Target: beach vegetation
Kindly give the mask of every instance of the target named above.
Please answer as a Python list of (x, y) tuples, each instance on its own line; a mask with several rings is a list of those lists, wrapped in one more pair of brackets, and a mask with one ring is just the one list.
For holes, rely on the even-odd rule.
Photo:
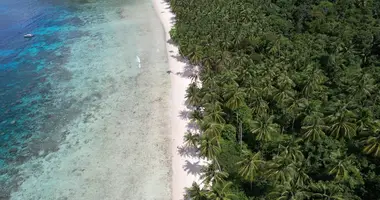
[(189, 118), (199, 126), (199, 134), (186, 133), (186, 144), (198, 149), (200, 156), (207, 159), (210, 163), (201, 170), (202, 185), (194, 184), (188, 191), (191, 199), (280, 199), (306, 200), (313, 199), (356, 200), (379, 199), (380, 181), (380, 1), (371, 0), (208, 0), (169, 0), (176, 17), (176, 23), (171, 35), (180, 52), (199, 72), (187, 89), (186, 99), (189, 106), (193, 108)]

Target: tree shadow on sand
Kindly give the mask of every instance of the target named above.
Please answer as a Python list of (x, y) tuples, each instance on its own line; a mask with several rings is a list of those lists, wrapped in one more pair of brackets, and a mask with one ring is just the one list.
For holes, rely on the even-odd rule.
[[(171, 55), (171, 57), (176, 59), (178, 62), (185, 63), (185, 65), (182, 72), (177, 72), (176, 75), (180, 75), (181, 77), (186, 78), (192, 79), (196, 76), (198, 76), (199, 72), (199, 66), (192, 65), (187, 57), (182, 56), (178, 54), (176, 55)], [(166, 42), (173, 45), (175, 45), (175, 44), (172, 39), (170, 39)]]
[(172, 56), (172, 57), (177, 59), (180, 62), (186, 63), (182, 72), (177, 72), (176, 75), (178, 75), (184, 78), (192, 79), (197, 76), (198, 76), (199, 72), (197, 69), (197, 67), (193, 67), (195, 66), (189, 64), (187, 59), (182, 57), (176, 56)]
[(185, 171), (189, 174), (195, 175), (199, 175), (202, 167), (202, 165), (200, 165), (200, 161), (194, 162), (193, 163), (187, 160), (186, 159), (186, 163), (183, 167)]
[(196, 148), (184, 146), (185, 145), (177, 147), (177, 150), (179, 154), (183, 157), (199, 157), (199, 154)]
[(195, 67), (190, 65), (185, 65), (184, 69), (182, 73), (182, 77), (187, 78), (191, 78), (193, 77), (198, 73)]
[[(185, 67), (191, 64), (189, 62), (184, 56), (178, 55), (171, 55), (171, 57), (176, 59), (178, 61), (186, 64), (186, 65)], [(172, 40), (173, 39), (169, 39), (167, 42), (170, 44), (176, 45), (175, 44)]]
[(187, 129), (190, 130), (197, 132), (200, 130), (198, 124), (194, 121), (190, 121), (186, 126)]
[(179, 117), (184, 120), (185, 120), (189, 119), (190, 115), (190, 111), (186, 110), (182, 110), (181, 112), (180, 110)]
[[(175, 45), (175, 42), (170, 38), (171, 39), (167, 40), (167, 44), (168, 43), (172, 45)], [(172, 57), (174, 57), (173, 55)]]

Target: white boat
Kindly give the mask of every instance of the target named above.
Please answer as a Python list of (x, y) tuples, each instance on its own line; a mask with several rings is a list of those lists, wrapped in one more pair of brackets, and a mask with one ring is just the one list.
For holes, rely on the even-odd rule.
[(26, 34), (25, 33), (24, 38), (31, 38), (35, 36), (32, 34)]

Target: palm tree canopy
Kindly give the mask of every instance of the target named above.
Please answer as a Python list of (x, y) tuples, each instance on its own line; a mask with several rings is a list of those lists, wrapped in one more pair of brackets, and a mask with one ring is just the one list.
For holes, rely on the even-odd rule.
[(208, 193), (208, 197), (209, 199), (220, 200), (237, 200), (237, 196), (231, 192), (230, 187), (231, 189), (232, 183), (233, 182), (221, 182), (223, 183), (214, 184), (211, 189), (212, 190)]
[(215, 161), (210, 164), (206, 166), (203, 166), (201, 170), (201, 174), (200, 179), (204, 181), (202, 182), (206, 185), (210, 185), (218, 184), (222, 182), (228, 177), (228, 173), (220, 170), (215, 162)]
[(262, 166), (263, 166), (264, 162), (261, 158), (261, 156), (260, 152), (254, 153), (254, 155), (251, 151), (247, 150), (244, 150), (243, 153), (243, 160), (239, 161), (237, 164), (239, 167), (240, 168), (239, 173), (242, 177), (250, 182), (252, 182), (255, 180), (254, 179)]
[(185, 134), (186, 144), (199, 147), (199, 155), (216, 166), (202, 169), (201, 175), (206, 184), (207, 199), (229, 199), (222, 190), (226, 183), (231, 182), (231, 186), (225, 190), (243, 200), (254, 199), (378, 199), (376, 195), (380, 188), (380, 167), (378, 158), (380, 154), (380, 58), (380, 1), (376, 0), (237, 0), (167, 0), (175, 16), (175, 22), (170, 34), (181, 55), (189, 61), (184, 69), (190, 71), (192, 81), (186, 92), (187, 106), (192, 109), (191, 121), (197, 123), (199, 138), (191, 134)]
[(195, 182), (193, 182), (191, 187), (190, 188), (186, 188), (186, 192), (187, 190), (185, 197), (186, 198), (194, 200), (207, 200), (207, 195), (206, 197), (207, 191), (203, 189)]
[(262, 115), (264, 116), (260, 116), (257, 120), (254, 120), (251, 126), (251, 132), (256, 136), (257, 140), (268, 141), (275, 139), (273, 138), (279, 134), (279, 128), (278, 124), (274, 123), (273, 122), (274, 116)]

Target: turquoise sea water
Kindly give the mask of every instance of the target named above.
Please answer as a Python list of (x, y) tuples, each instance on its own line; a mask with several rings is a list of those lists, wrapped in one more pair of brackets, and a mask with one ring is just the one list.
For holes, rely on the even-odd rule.
[[(149, 1), (118, 0), (3, 0), (0, 3), (0, 199), (10, 199), (12, 192), (18, 191), (20, 186), (34, 173), (25, 174), (30, 168), (28, 163), (56, 152), (60, 151), (62, 143), (72, 134), (85, 134), (78, 129), (88, 126), (85, 124), (96, 123), (94, 117), (97, 111), (103, 109), (105, 102), (110, 102), (110, 97), (117, 99), (118, 90), (122, 90), (137, 94), (130, 81), (135, 81), (144, 72), (139, 67), (136, 56), (148, 64), (150, 59), (163, 59), (165, 50), (163, 41), (147, 41), (147, 32), (162, 31), (157, 28), (150, 30), (152, 26), (160, 26), (158, 21), (147, 21), (147, 12), (152, 12)], [(163, 73), (155, 78), (164, 77), (165, 62), (153, 69)], [(30, 32), (36, 36), (28, 40), (22, 36)], [(29, 199), (47, 199), (40, 195)], [(37, 184), (32, 187), (44, 187)], [(161, 52), (156, 55), (151, 52)], [(97, 132), (92, 127), (91, 132)], [(136, 12), (140, 13), (136, 18)], [(98, 118), (104, 119), (104, 115)]]

